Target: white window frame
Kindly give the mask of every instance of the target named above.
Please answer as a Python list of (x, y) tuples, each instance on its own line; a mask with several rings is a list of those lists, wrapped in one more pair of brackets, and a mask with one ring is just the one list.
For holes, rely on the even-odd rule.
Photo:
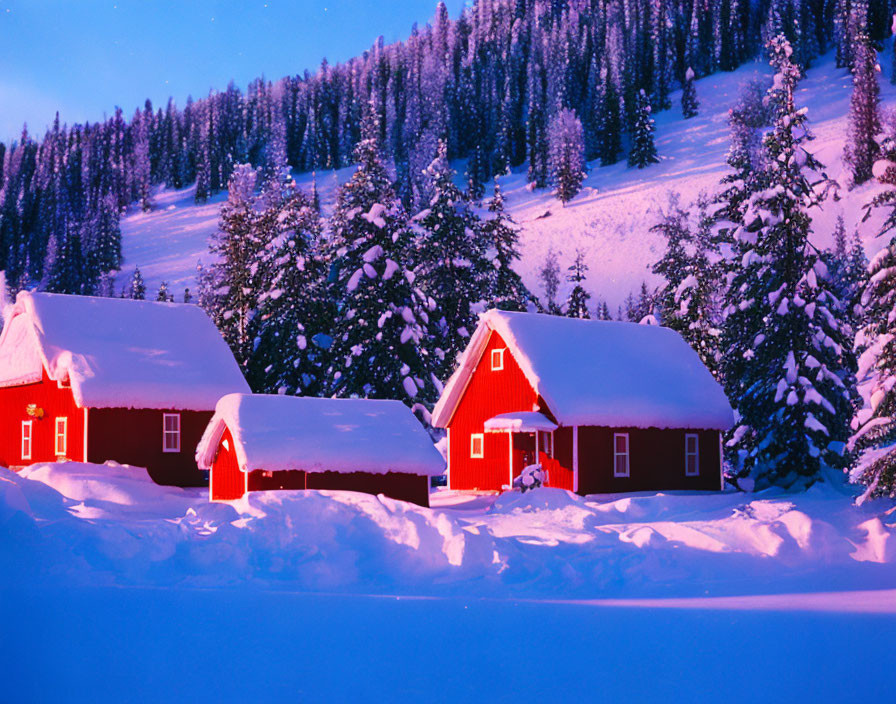
[[(690, 477), (699, 476), (700, 472), (699, 457), (699, 435), (695, 433), (689, 433), (685, 435), (685, 475)], [(694, 457), (694, 467), (695, 471), (691, 472), (689, 469), (689, 464), (688, 462), (691, 457)], [(689, 443), (692, 438), (694, 442), (694, 450), (692, 453), (689, 448)]]
[[(56, 417), (54, 423), (54, 454), (58, 457), (66, 457), (67, 451), (68, 421), (67, 417)], [(60, 433), (60, 425), (62, 429)]]
[[(162, 449), (163, 453), (179, 453), (181, 450), (181, 434), (182, 430), (180, 413), (163, 413), (162, 436)], [(167, 427), (167, 422), (169, 418), (175, 418), (177, 422), (176, 430), (169, 430)], [(167, 441), (170, 436), (176, 438), (176, 448), (169, 446)]]
[[(613, 433), (613, 463), (614, 477), (630, 477), (630, 438), (629, 433)], [(617, 449), (617, 438), (625, 438), (625, 451), (620, 453)], [(624, 473), (619, 471), (617, 461), (618, 457), (625, 457), (625, 469)]]
[[(21, 460), (32, 460), (33, 442), (33, 420), (26, 420), (21, 422)], [(27, 453), (26, 450), (26, 441), (27, 443)], [(26, 427), (27, 429), (27, 437), (26, 434)]]
[[(474, 433), (470, 435), (470, 459), (479, 459), (484, 458), (484, 433)], [(479, 445), (479, 450), (477, 454), (475, 446), (478, 439)]]
[(491, 350), (491, 371), (499, 371), (504, 369), (504, 358), (505, 348), (496, 348)]

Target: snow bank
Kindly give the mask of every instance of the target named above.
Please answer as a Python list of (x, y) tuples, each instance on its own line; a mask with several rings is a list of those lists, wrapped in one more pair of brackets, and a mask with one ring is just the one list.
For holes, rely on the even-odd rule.
[(242, 471), (261, 469), (272, 471), (299, 469), (311, 472), (327, 471), (384, 473), (395, 472), (439, 476), (445, 471), (445, 463), (429, 436), (410, 410), (397, 400), (335, 399), (270, 395), (231, 394), (220, 399), (215, 412), (197, 448), (196, 457), (199, 468), (210, 469), (226, 426), (234, 439), (236, 454)]
[(229, 349), (212, 322), (198, 306), (118, 299), (28, 292), (21, 291), (0, 340), (0, 386), (40, 380), (44, 368), (51, 380), (70, 383), (76, 403), (81, 407), (103, 408), (114, 407), (195, 410), (212, 410), (222, 395), (249, 389)]
[(560, 599), (697, 597), (773, 593), (896, 588), (896, 527), (891, 502), (872, 501), (856, 508), (851, 497), (821, 485), (799, 495), (766, 492), (755, 495), (675, 493), (580, 497), (555, 488), (483, 497), (436, 491), (430, 509), (367, 494), (332, 491), (257, 492), (231, 504), (208, 503), (204, 490), (161, 487), (147, 481), (141, 469), (68, 463), (35, 466), (17, 474), (0, 468), (0, 567), (8, 583), (173, 586), (223, 588), (242, 585), (289, 590), (365, 594), (449, 595)]
[(667, 328), (629, 323), (578, 319), (534, 313), (519, 313), (491, 310), (481, 315), (479, 326), (433, 413), (433, 424), (442, 428), (447, 423), (480, 359), (492, 330), (500, 334), (534, 390), (544, 399), (549, 410), (561, 425), (714, 429), (727, 430), (733, 424), (733, 413), (722, 389), (690, 346), (675, 332)]

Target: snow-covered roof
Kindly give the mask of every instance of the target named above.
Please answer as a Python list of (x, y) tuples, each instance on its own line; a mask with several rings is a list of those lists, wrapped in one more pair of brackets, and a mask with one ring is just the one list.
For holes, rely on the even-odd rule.
[(51, 380), (70, 384), (76, 404), (81, 407), (167, 409), (212, 411), (222, 395), (250, 390), (229, 348), (214, 325), (201, 308), (193, 305), (29, 292), (20, 292), (0, 336), (0, 387), (39, 382), (44, 368)]
[(534, 411), (522, 411), (499, 414), (485, 421), (484, 427), (485, 431), (544, 432), (550, 432), (557, 429), (557, 425), (541, 413)]
[(535, 391), (543, 398), (548, 410), (561, 425), (711, 429), (729, 429), (733, 423), (733, 413), (722, 389), (693, 350), (679, 334), (667, 328), (619, 322), (583, 320), (550, 315), (491, 310), (481, 315), (478, 327), (433, 412), (433, 425), (446, 428), (484, 351), (492, 330), (499, 334)]
[(210, 469), (225, 428), (231, 432), (240, 469), (247, 472), (256, 469), (275, 471), (295, 469), (316, 472), (331, 471), (380, 473), (395, 472), (437, 476), (444, 472), (445, 462), (426, 431), (410, 410), (397, 400), (335, 399), (273, 395), (231, 394), (222, 398), (196, 450), (196, 459), (200, 468)]

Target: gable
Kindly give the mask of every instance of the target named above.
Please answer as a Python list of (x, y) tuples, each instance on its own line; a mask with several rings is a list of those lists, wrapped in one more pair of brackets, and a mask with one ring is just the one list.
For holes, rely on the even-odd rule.
[(21, 385), (40, 382), (43, 377), (43, 365), (38, 344), (34, 336), (29, 322), (25, 316), (20, 314), (12, 317), (8, 322), (0, 336), (0, 387)]
[[(544, 405), (522, 370), (513, 351), (498, 332), (488, 329), (482, 340), (474, 341), (478, 346), (478, 359), (474, 361), (473, 368), (461, 389), (451, 413), (438, 427), (449, 427), (457, 415), (473, 415), (480, 422), (493, 415), (511, 411), (532, 411)], [(493, 352), (499, 352), (500, 369), (493, 369)]]

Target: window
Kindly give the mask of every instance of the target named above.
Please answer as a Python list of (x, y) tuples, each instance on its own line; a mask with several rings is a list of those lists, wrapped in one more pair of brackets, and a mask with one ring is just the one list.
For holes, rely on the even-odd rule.
[(32, 443), (33, 421), (29, 420), (27, 421), (22, 421), (21, 434), (21, 460), (30, 460), (32, 455)]
[(614, 477), (630, 477), (629, 449), (629, 433), (615, 433), (613, 437), (614, 457)]
[(539, 432), (539, 451), (553, 458), (553, 450), (552, 444), (553, 437), (551, 432)]
[(491, 352), (491, 369), (494, 371), (503, 370), (504, 366), (504, 354), (505, 350), (502, 348), (500, 349), (493, 349)]
[(470, 458), (484, 458), (484, 434), (471, 434), (470, 439)]
[(696, 434), (686, 434), (685, 439), (686, 440), (685, 457), (686, 462), (685, 467), (686, 476), (699, 476), (699, 436)]
[(58, 457), (64, 457), (67, 452), (67, 417), (56, 417), (55, 422), (54, 442), (55, 454)]
[(180, 452), (181, 440), (181, 417), (179, 413), (165, 413), (163, 416), (163, 452), (168, 453), (173, 453)]

